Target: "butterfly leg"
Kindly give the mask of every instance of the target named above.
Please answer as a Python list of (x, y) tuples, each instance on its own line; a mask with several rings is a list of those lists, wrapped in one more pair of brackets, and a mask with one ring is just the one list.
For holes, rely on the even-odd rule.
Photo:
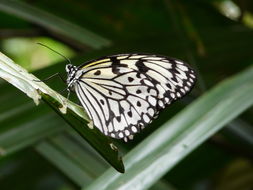
[[(66, 89), (68, 92), (67, 96), (67, 100), (69, 100), (69, 97), (71, 92), (69, 88)], [(64, 89), (64, 90), (65, 90), (65, 89)]]
[(69, 99), (70, 93), (70, 92), (69, 88), (65, 88), (65, 89), (61, 91), (61, 94), (65, 91), (67, 90), (68, 91), (66, 99), (63, 100), (63, 106), (67, 108), (67, 103)]

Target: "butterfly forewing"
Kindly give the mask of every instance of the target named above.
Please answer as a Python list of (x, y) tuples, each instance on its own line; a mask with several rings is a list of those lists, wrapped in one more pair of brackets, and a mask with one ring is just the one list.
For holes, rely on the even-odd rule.
[(195, 76), (194, 72), (188, 65), (181, 61), (163, 56), (140, 54), (123, 54), (105, 57), (88, 63), (78, 67), (79, 76), (74, 83), (74, 88), (81, 103), (96, 127), (106, 135), (116, 138), (122, 138), (126, 141), (133, 138), (134, 134), (140, 131), (156, 117), (161, 109), (175, 100), (182, 97), (191, 89), (195, 82)]

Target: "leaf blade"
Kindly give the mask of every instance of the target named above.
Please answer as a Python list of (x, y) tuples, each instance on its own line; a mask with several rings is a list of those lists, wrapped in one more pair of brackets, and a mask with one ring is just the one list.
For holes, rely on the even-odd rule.
[(69, 37), (78, 42), (80, 42), (95, 49), (98, 49), (105, 46), (109, 46), (111, 43), (110, 41), (84, 28), (54, 15), (42, 10), (35, 7), (29, 5), (23, 2), (10, 0), (4, 0), (0, 2), (0, 10), (17, 16), (34, 23), (39, 25), (59, 34)]

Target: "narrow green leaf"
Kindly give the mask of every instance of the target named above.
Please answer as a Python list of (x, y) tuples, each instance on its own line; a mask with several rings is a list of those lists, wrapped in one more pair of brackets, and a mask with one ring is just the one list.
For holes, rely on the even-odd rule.
[(88, 187), (89, 190), (98, 189), (102, 190), (107, 189), (147, 189), (172, 168), (181, 160), (207, 139), (233, 119), (243, 112), (253, 104), (253, 67), (250, 67), (245, 71), (221, 83), (198, 99), (162, 126), (125, 156), (126, 173), (123, 176), (110, 169), (101, 176)]
[(74, 182), (78, 185), (81, 186), (87, 185), (93, 181), (97, 176), (104, 172), (106, 168), (105, 166), (105, 162), (101, 162), (101, 160), (97, 159), (98, 155), (94, 154), (95, 152), (90, 151), (87, 142), (85, 146), (81, 146), (79, 142), (72, 138), (72, 137), (68, 134), (72, 132), (69, 129), (68, 133), (63, 133), (51, 136), (51, 137), (35, 145), (35, 149), (42, 155), (48, 159), (54, 165), (60, 170)]
[(225, 134), (231, 136), (236, 137), (239, 141), (239, 143), (243, 143), (242, 142), (249, 148), (249, 150), (253, 148), (253, 129), (251, 125), (245, 121), (240, 119), (236, 119), (228, 125), (228, 127), (224, 129)]
[(58, 135), (53, 136), (53, 137), (49, 139), (62, 150), (61, 151), (73, 159), (76, 164), (81, 168), (89, 173), (89, 176), (93, 179), (97, 177), (102, 173), (103, 173), (108, 166), (103, 160), (102, 160), (98, 158), (102, 158), (94, 151), (95, 150), (90, 148), (89, 144), (81, 139), (81, 143), (77, 140), (80, 136), (75, 132), (72, 129), (67, 131), (69, 133), (65, 133)]
[(37, 8), (29, 5), (23, 2), (14, 0), (1, 0), (0, 3), (0, 10), (1, 10), (7, 13), (10, 13), (17, 16), (46, 28), (61, 35), (64, 35), (74, 40), (79, 41), (78, 42), (96, 49), (101, 48), (101, 47), (110, 45), (110, 41), (90, 31), (75, 24), (69, 22), (65, 20), (54, 15)]
[[(50, 113), (37, 118), (33, 118), (33, 120), (26, 122), (23, 123), (17, 127), (6, 131), (0, 134), (0, 156), (4, 156), (26, 147), (36, 142), (40, 139), (59, 131), (65, 129), (65, 126), (63, 126), (61, 121), (56, 119), (55, 116), (51, 113)], [(45, 125), (41, 125), (41, 123), (48, 123)]]
[(65, 155), (56, 147), (55, 147), (53, 143), (49, 141), (42, 141), (36, 146), (36, 150), (42, 155), (49, 160), (55, 165), (64, 173), (68, 175), (75, 183), (81, 186), (91, 181), (92, 180), (91, 177), (77, 165), (76, 164), (71, 158)]
[[(115, 169), (121, 172), (124, 172), (124, 166), (121, 157), (119, 156), (117, 148), (110, 142), (109, 138), (102, 134), (96, 127), (92, 127), (92, 125), (88, 119), (87, 115), (81, 107), (69, 101), (65, 98), (50, 88), (42, 82), (35, 82), (40, 80), (34, 76), (18, 65), (1, 53), (0, 54), (0, 77), (4, 79), (25, 93), (34, 100), (38, 105), (40, 97), (49, 105), (62, 117), (83, 137), (101, 154), (103, 158), (109, 162)], [(90, 127), (87, 126), (88, 122)]]

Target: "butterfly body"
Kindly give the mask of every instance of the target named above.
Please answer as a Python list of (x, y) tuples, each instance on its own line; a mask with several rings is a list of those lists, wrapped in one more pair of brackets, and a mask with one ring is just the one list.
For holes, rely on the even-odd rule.
[(76, 93), (82, 105), (97, 128), (106, 135), (115, 138), (127, 140), (133, 138), (134, 134), (138, 132), (150, 123), (153, 119), (157, 117), (160, 111), (175, 100), (180, 98), (190, 91), (195, 82), (196, 78), (194, 72), (188, 65), (181, 61), (163, 56), (144, 54), (120, 54), (105, 57), (95, 60), (90, 61), (77, 67), (70, 64), (66, 66), (68, 89), (73, 89)]
[(69, 89), (74, 90), (74, 86), (76, 82), (81, 76), (83, 72), (83, 71), (77, 69), (77, 67), (71, 64), (67, 64), (65, 68), (65, 69), (67, 73), (67, 77), (68, 75), (66, 82), (68, 85), (67, 89), (69, 90), (71, 90)]

